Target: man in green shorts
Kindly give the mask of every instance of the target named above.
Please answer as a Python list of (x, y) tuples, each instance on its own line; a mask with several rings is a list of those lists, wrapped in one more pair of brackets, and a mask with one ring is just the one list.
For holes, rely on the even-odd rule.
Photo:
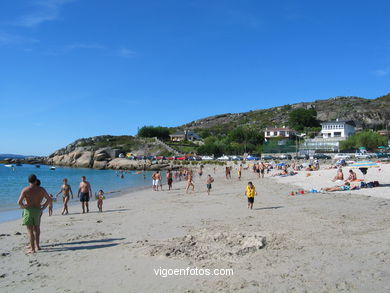
[[(36, 249), (40, 250), (39, 242), (40, 236), (40, 220), (42, 211), (52, 202), (51, 198), (44, 188), (37, 185), (37, 176), (33, 174), (28, 177), (29, 186), (23, 189), (20, 195), (18, 202), (19, 206), (24, 209), (23, 212), (23, 219), (22, 224), (27, 226), (29, 237), (30, 243), (30, 247), (27, 253), (35, 253)], [(41, 204), (44, 198), (46, 199), (43, 205)]]

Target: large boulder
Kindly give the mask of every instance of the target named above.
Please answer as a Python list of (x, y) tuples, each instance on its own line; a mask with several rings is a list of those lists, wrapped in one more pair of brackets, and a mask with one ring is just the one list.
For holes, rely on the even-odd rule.
[(115, 169), (121, 169), (128, 170), (137, 169), (141, 168), (138, 166), (140, 166), (138, 161), (131, 160), (124, 158), (115, 158), (108, 163), (108, 168)]
[(106, 169), (106, 168), (108, 164), (108, 162), (106, 161), (94, 161), (93, 164), (92, 168), (93, 167), (95, 169)]
[(88, 168), (92, 167), (93, 163), (92, 161), (93, 157), (93, 152), (89, 151), (83, 151), (79, 157), (79, 154), (78, 154), (74, 157), (77, 158), (74, 164), (75, 167)]

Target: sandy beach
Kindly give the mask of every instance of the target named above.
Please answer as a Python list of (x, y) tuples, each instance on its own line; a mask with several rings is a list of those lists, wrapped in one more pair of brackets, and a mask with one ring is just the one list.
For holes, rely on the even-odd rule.
[[(185, 182), (174, 182), (173, 190), (168, 192), (165, 185), (163, 191), (142, 190), (105, 200), (102, 213), (97, 213), (96, 202), (92, 202), (92, 213), (81, 214), (81, 206), (71, 206), (69, 215), (61, 216), (57, 210), (51, 218), (45, 213), (42, 219), (41, 251), (32, 255), (25, 255), (24, 247), (27, 243), (26, 229), (19, 220), (0, 224), (0, 249), (1, 255), (0, 292), (106, 292), (386, 292), (390, 292), (390, 165), (383, 165), (380, 169), (369, 170), (366, 178), (378, 180), (385, 185), (377, 188), (342, 192), (307, 194), (292, 197), (288, 193), (299, 188), (310, 189), (336, 185), (329, 180), (335, 175), (336, 170), (325, 170), (314, 172), (308, 178), (304, 171), (292, 177), (258, 179), (251, 171), (245, 169), (241, 182), (237, 178), (237, 171), (233, 170), (231, 180), (225, 179), (223, 168), (218, 167), (215, 175), (211, 166), (207, 166), (203, 178), (195, 177), (195, 192), (184, 193)], [(233, 269), (233, 275), (201, 275), (162, 276), (155, 273), (177, 269), (188, 270), (208, 271), (221, 273)], [(253, 181), (258, 193), (252, 210), (248, 210), (244, 191), (248, 180)], [(207, 173), (215, 178), (211, 195), (207, 195), (205, 182)]]

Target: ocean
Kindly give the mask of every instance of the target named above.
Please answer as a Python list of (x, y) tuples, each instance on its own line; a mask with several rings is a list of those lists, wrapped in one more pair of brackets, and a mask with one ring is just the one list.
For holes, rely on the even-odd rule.
[[(33, 165), (29, 165), (25, 164), (21, 166), (7, 167), (3, 164), (0, 164), (0, 222), (15, 219), (20, 217), (20, 211), (17, 203), (21, 190), (28, 185), (28, 175), (35, 174), (41, 182), (41, 186), (45, 188), (49, 194), (55, 195), (60, 189), (64, 178), (68, 178), (68, 182), (71, 186), (74, 196), (71, 202), (78, 202), (77, 194), (80, 181), (83, 174), (91, 185), (93, 194), (101, 189), (106, 193), (106, 198), (118, 195), (125, 190), (136, 189), (146, 187), (151, 185), (151, 179), (152, 171), (147, 171), (140, 173), (135, 171), (123, 172), (123, 178), (120, 177), (118, 172), (113, 170), (99, 170), (80, 168), (76, 168), (58, 167), (54, 170), (50, 170), (50, 166), (42, 165), (38, 168)], [(62, 206), (61, 194), (59, 195), (58, 202), (54, 203), (54, 208), (58, 208)]]

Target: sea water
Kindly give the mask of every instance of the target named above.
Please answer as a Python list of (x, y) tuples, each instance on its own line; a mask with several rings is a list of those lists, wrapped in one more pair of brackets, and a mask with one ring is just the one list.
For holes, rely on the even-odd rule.
[[(131, 171), (127, 172), (123, 172), (123, 179), (119, 171), (109, 170), (100, 170), (81, 168), (74, 168), (58, 167), (54, 170), (50, 170), (50, 166), (42, 165), (38, 168), (34, 165), (25, 164), (21, 166), (7, 167), (0, 163), (0, 222), (3, 221), (14, 219), (20, 216), (20, 211), (17, 203), (21, 190), (28, 185), (28, 175), (35, 174), (41, 182), (41, 186), (44, 187), (49, 194), (55, 195), (60, 191), (64, 178), (67, 178), (75, 197), (70, 202), (78, 201), (77, 195), (81, 176), (86, 176), (86, 180), (91, 184), (93, 195), (100, 189), (104, 190), (107, 200), (111, 197), (119, 194), (125, 190), (137, 189), (151, 185), (151, 179), (152, 172), (148, 171), (142, 172)], [(59, 194), (58, 201), (54, 203), (54, 208), (62, 207), (62, 198)]]

